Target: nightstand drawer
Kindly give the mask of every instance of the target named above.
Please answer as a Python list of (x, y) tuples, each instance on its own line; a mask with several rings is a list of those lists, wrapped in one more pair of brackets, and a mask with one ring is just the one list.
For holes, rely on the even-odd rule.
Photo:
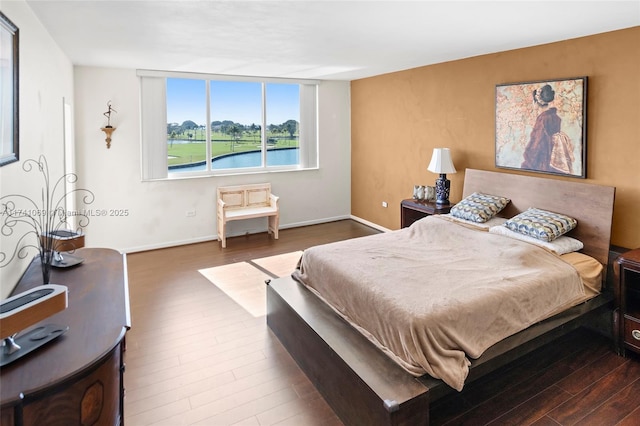
[(635, 319), (630, 318), (625, 316), (624, 321), (624, 341), (627, 345), (631, 345), (638, 352), (640, 352), (640, 321)]

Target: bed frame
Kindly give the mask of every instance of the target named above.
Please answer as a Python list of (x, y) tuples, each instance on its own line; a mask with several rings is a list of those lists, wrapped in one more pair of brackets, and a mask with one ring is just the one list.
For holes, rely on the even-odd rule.
[[(427, 375), (417, 378), (410, 375), (374, 346), (363, 336), (309, 291), (290, 277), (283, 277), (267, 283), (267, 324), (344, 423), (350, 425), (429, 425), (429, 403), (455, 391), (443, 382)], [(512, 201), (501, 215), (510, 217), (530, 207), (534, 207), (563, 213), (578, 219), (578, 227), (569, 234), (585, 243), (583, 252), (599, 260), (607, 270), (615, 188), (585, 183), (584, 181), (569, 181), (495, 172), (466, 169), (463, 197), (475, 192), (481, 192), (509, 197)], [(591, 321), (611, 306), (613, 295), (611, 289), (605, 289), (599, 296), (539, 323), (492, 346), (479, 358), (472, 362), (467, 384), (555, 339)], [(603, 276), (603, 287), (607, 283)]]

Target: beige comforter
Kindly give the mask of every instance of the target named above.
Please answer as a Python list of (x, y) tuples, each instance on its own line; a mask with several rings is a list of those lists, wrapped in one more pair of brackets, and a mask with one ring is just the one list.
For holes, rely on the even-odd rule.
[(566, 307), (585, 299), (585, 291), (577, 271), (558, 256), (536, 246), (463, 226), (431, 215), (402, 230), (313, 247), (305, 251), (293, 277), (311, 289), (408, 372), (419, 377), (425, 373), (442, 380), (455, 389), (461, 390), (468, 374), (471, 358), (477, 358), (490, 346)]

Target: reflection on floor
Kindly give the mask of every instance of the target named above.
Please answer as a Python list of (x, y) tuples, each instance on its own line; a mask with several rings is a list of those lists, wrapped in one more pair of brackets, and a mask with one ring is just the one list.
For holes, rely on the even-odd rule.
[(289, 275), (294, 269), (302, 253), (301, 250), (289, 253), (261, 258), (199, 270), (202, 275), (215, 285), (232, 299), (255, 317), (266, 316), (266, 291), (265, 280)]

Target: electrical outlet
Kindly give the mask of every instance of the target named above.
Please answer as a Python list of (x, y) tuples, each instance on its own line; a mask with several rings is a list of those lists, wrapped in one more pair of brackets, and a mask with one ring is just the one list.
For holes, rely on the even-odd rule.
[(382, 207), (386, 208), (388, 207), (388, 203), (386, 201), (382, 201)]
[(192, 217), (196, 216), (196, 210), (190, 210), (185, 212), (186, 216), (187, 217)]

